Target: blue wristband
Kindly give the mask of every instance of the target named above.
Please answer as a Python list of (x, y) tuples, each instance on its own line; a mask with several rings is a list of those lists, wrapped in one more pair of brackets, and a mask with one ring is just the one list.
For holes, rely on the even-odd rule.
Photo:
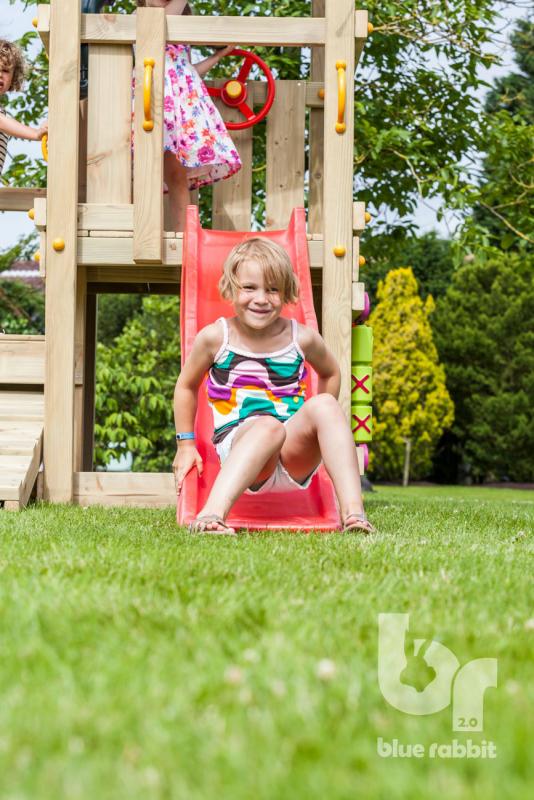
[(177, 441), (186, 440), (194, 440), (195, 436), (194, 432), (187, 432), (183, 433), (176, 433), (176, 439)]

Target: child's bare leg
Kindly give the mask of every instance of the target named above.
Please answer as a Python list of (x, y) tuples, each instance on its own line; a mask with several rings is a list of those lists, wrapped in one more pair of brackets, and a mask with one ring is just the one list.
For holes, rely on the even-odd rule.
[(174, 222), (174, 231), (183, 231), (185, 226), (186, 212), (186, 208), (189, 202), (189, 188), (186, 168), (180, 163), (172, 152), (166, 151), (164, 154), (164, 180), (167, 185), (169, 196), (170, 214)]
[(359, 514), (363, 512), (363, 504), (360, 477), (356, 449), (351, 431), (341, 407), (336, 399), (330, 394), (320, 394), (305, 402), (302, 407), (286, 425), (286, 440), (281, 451), (281, 459), (285, 468), (296, 481), (303, 481), (313, 471), (322, 460), (335, 488), (343, 521), (351, 514)]
[[(208, 499), (198, 518), (214, 514), (225, 520), (231, 508), (244, 491), (252, 485), (265, 481), (273, 472), (278, 462), (286, 434), (284, 425), (273, 417), (266, 416), (254, 419), (242, 424), (233, 441), (231, 450), (214, 483)], [(215, 531), (221, 527), (214, 522), (208, 524), (207, 529)]]

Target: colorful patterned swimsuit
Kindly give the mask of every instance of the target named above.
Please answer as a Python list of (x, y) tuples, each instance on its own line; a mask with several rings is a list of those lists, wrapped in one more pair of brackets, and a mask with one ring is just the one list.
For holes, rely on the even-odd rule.
[(238, 425), (248, 418), (266, 415), (273, 416), (283, 422), (288, 421), (302, 406), (305, 400), (305, 382), (307, 373), (303, 354), (297, 340), (298, 326), (296, 320), (291, 320), (292, 340), (284, 349), (271, 353), (252, 353), (229, 344), (229, 331), (227, 319), (220, 317), (224, 335), (223, 343), (208, 374), (207, 395), (214, 414), (214, 429), (213, 444), (219, 444)]

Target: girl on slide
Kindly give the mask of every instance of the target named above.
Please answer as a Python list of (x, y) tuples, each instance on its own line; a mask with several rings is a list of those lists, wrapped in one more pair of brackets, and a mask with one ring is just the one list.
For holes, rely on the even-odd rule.
[[(369, 533), (373, 530), (364, 512), (356, 450), (351, 431), (337, 399), (340, 387), (340, 368), (318, 332), (282, 316), (283, 305), (297, 301), (298, 287), (287, 252), (275, 243), (258, 237), (248, 239), (235, 247), (226, 260), (219, 286), (222, 297), (233, 304), (235, 315), (228, 319), (222, 317), (199, 332), (176, 384), (174, 402), (177, 450), (173, 465), (178, 496), (186, 474), (195, 467), (200, 475), (204, 466), (195, 445), (193, 431), (198, 391), (207, 371), (207, 393), (214, 417), (214, 443), (221, 465), (207, 502), (190, 529), (196, 533), (236, 535), (225, 519), (241, 493), (284, 492), (306, 489), (322, 460), (334, 485), (345, 531), (354, 530)], [(319, 375), (319, 393), (306, 401), (304, 396), (306, 360)]]

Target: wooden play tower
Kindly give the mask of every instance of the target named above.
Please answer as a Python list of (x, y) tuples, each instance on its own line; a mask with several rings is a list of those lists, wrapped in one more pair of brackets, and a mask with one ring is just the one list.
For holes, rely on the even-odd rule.
[[(95, 377), (96, 302), (98, 293), (131, 292), (180, 293), (182, 234), (166, 231), (163, 195), (162, 101), (165, 42), (218, 46), (231, 42), (244, 49), (262, 45), (312, 48), (311, 81), (276, 80), (276, 98), (266, 120), (266, 229), (286, 228), (293, 208), (308, 205), (308, 245), (316, 309), (324, 337), (342, 367), (341, 402), (349, 414), (351, 393), (351, 328), (353, 317), (364, 310), (364, 286), (359, 280), (359, 237), (367, 220), (363, 203), (353, 202), (354, 123), (353, 119), (354, 71), (368, 33), (367, 11), (354, 10), (354, 0), (312, 0), (312, 15), (306, 18), (165, 16), (163, 9), (139, 9), (137, 15), (81, 15), (79, 1), (55, 0), (38, 8), (37, 28), (49, 55), (49, 119), (47, 193), (5, 189), (0, 192), (0, 208), (34, 208), (34, 221), (40, 233), (40, 266), (46, 282), (45, 360), (39, 379), (44, 386), (43, 497), (53, 502), (154, 505), (174, 503), (172, 474), (106, 473), (93, 471), (93, 437)], [(253, 135), (251, 128), (231, 133), (244, 165), (238, 175), (213, 185), (212, 228), (220, 230), (251, 230)], [(80, 44), (89, 45), (89, 96), (81, 107), (79, 98)], [(154, 120), (151, 132), (146, 132), (143, 98), (144, 59), (153, 59), (149, 116)], [(248, 103), (262, 105), (266, 95), (265, 81), (248, 82)], [(136, 77), (134, 150), (130, 147), (134, 48)], [(220, 105), (224, 119), (232, 121), (235, 110)], [(305, 165), (306, 141), (310, 143), (308, 169)]]

